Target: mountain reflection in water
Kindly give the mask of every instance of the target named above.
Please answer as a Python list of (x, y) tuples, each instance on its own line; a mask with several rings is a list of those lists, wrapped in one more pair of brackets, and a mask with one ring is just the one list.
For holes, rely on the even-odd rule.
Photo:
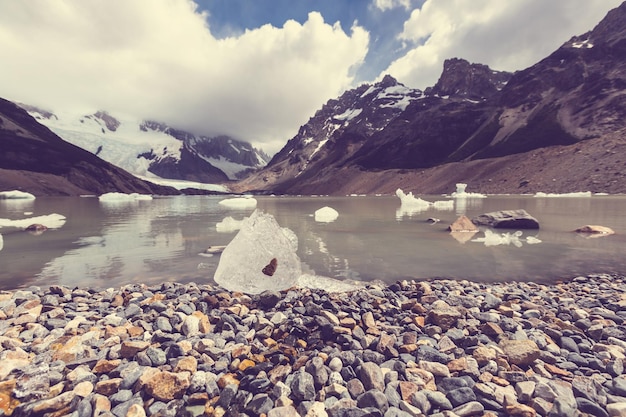
[[(402, 279), (424, 279), (438, 277), (484, 281), (504, 281), (511, 280), (549, 282), (589, 273), (626, 273), (625, 243), (626, 216), (623, 212), (626, 196), (603, 196), (562, 198), (523, 196), (491, 196), (487, 198), (454, 199), (443, 196), (419, 196), (430, 202), (454, 200), (454, 204), (442, 204), (420, 209), (402, 207), (396, 196), (310, 197), (269, 197), (257, 197), (258, 208), (273, 215), (281, 226), (293, 229), (299, 240), (298, 254), (306, 272), (338, 279), (379, 280), (389, 283)], [(211, 283), (220, 255), (204, 253), (211, 246), (227, 245), (238, 231), (227, 228), (219, 233), (215, 226), (227, 217), (240, 220), (251, 214), (252, 209), (230, 209), (217, 203), (225, 197), (203, 196), (178, 196), (174, 197), (155, 197), (153, 201), (101, 202), (96, 198), (48, 197), (25, 202), (0, 201), (0, 218), (18, 219), (54, 213), (67, 217), (65, 226), (36, 236), (25, 232), (7, 232), (0, 229), (4, 243), (0, 253), (0, 288), (8, 289), (36, 285), (86, 286), (104, 288), (133, 283), (157, 284), (165, 281)], [(483, 231), (471, 236), (454, 236), (445, 230), (461, 213), (470, 217), (487, 212), (522, 208), (540, 221), (541, 230), (522, 231), (518, 244), (485, 245)], [(599, 239), (588, 239), (571, 231), (585, 224), (597, 224), (611, 227), (617, 234)], [(334, 222), (316, 222), (312, 213), (325, 206), (335, 209), (340, 215)], [(430, 217), (441, 220), (433, 224), (426, 222)], [(513, 234), (516, 230), (494, 230)]]

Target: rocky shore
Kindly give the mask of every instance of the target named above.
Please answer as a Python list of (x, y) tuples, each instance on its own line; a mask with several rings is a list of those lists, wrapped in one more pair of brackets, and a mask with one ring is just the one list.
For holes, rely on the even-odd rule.
[(155, 287), (132, 285), (101, 291), (60, 287), (32, 288), (0, 293), (0, 415), (27, 416), (261, 416), (276, 417), (447, 416), (626, 416), (626, 279), (620, 276), (592, 275), (553, 285), (514, 282), (491, 284), (444, 280), (400, 282), (387, 287), (373, 285), (349, 293), (333, 294), (320, 290), (294, 289), (251, 296), (208, 285), (166, 283)]

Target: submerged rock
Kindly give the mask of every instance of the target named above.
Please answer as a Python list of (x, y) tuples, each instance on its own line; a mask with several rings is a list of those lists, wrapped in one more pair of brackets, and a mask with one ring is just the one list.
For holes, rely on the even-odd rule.
[(574, 230), (577, 233), (589, 235), (589, 237), (600, 237), (615, 234), (614, 230), (608, 227), (599, 225), (586, 225), (581, 227)]

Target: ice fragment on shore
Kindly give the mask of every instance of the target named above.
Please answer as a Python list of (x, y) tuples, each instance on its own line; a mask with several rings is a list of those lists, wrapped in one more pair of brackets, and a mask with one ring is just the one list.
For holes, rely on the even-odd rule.
[(130, 194), (115, 192), (112, 192), (103, 194), (98, 197), (100, 201), (107, 202), (115, 202), (138, 201), (151, 200), (153, 199), (151, 195), (140, 194), (136, 193), (130, 193)]
[[(302, 272), (300, 260), (296, 253), (297, 247), (297, 238), (291, 230), (279, 226), (274, 217), (259, 210), (255, 210), (250, 217), (243, 220), (240, 231), (222, 253), (214, 278), (215, 282), (229, 290), (255, 294), (267, 290), (281, 290), (295, 285)], [(276, 257), (276, 269), (271, 277), (263, 273), (263, 269)]]
[(220, 222), (216, 224), (216, 231), (220, 233), (230, 233), (240, 229), (242, 224), (243, 220), (237, 220), (230, 216), (226, 217)]
[(315, 222), (322, 222), (327, 223), (335, 221), (338, 217), (338, 212), (334, 209), (330, 207), (326, 206), (315, 211)]
[(229, 208), (240, 209), (252, 209), (256, 208), (257, 204), (257, 200), (250, 196), (245, 196), (243, 197), (238, 197), (226, 199), (219, 201), (219, 204), (225, 206)]
[(23, 199), (32, 200), (36, 198), (34, 195), (29, 193), (16, 190), (12, 190), (14, 191), (4, 191), (0, 192), (0, 200), (6, 200)]

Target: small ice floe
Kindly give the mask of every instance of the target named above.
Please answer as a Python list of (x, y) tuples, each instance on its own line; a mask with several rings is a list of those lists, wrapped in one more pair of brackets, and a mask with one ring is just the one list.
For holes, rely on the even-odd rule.
[(512, 245), (518, 247), (522, 247), (522, 243), (520, 239), (523, 233), (521, 231), (517, 231), (512, 233), (508, 233), (508, 232), (500, 234), (487, 229), (484, 232), (484, 237), (480, 238), (473, 239), (472, 242), (484, 243), (485, 246)]
[(14, 191), (4, 191), (0, 192), (0, 200), (32, 200), (36, 198), (34, 195), (29, 193), (17, 190), (12, 190)]
[(238, 209), (255, 209), (257, 205), (257, 200), (251, 196), (245, 196), (241, 197), (230, 198), (219, 201), (219, 204), (229, 208)]
[[(485, 244), (485, 246), (512, 245), (518, 247), (522, 247), (524, 238), (522, 239), (523, 231), (518, 231), (511, 233), (508, 232), (500, 234), (487, 229), (484, 231), (485, 237), (473, 239), (472, 242), (480, 242)], [(528, 236), (525, 240), (527, 244), (532, 245), (541, 243), (541, 240), (534, 236)]]
[(314, 216), (316, 222), (329, 223), (335, 221), (338, 217), (339, 213), (334, 209), (330, 207), (326, 206), (315, 211)]
[(230, 233), (236, 231), (240, 229), (243, 222), (243, 220), (237, 220), (230, 216), (226, 217), (220, 222), (216, 224), (216, 231), (219, 233)]
[(61, 227), (65, 224), (66, 220), (65, 216), (54, 213), (47, 215), (39, 216), (16, 220), (6, 219), (0, 218), (0, 228), (9, 227), (24, 230), (28, 230), (30, 228), (42, 230), (42, 226), (48, 229), (57, 229)]
[(151, 195), (140, 194), (136, 193), (130, 193), (130, 194), (115, 192), (109, 192), (111, 193), (106, 193), (99, 196), (99, 200), (105, 202), (116, 202), (139, 201), (146, 201), (154, 199)]
[(478, 193), (465, 192), (467, 185), (467, 184), (463, 183), (457, 183), (456, 186), (456, 191), (451, 194), (452, 197), (457, 198), (484, 198), (488, 197), (484, 194)]
[(4, 246), (3, 239), (3, 238), (1, 234), (0, 235), (0, 252), (3, 248), (3, 244)]
[(454, 200), (443, 200), (441, 201), (436, 201), (433, 203), (433, 207), (437, 210), (444, 211), (450, 211), (454, 210)]
[(534, 197), (539, 197), (543, 198), (545, 197), (556, 198), (563, 197), (567, 198), (576, 197), (591, 197), (592, 195), (593, 194), (589, 191), (585, 191), (587, 192), (582, 192), (560, 193), (549, 193), (539, 192), (535, 193)]

